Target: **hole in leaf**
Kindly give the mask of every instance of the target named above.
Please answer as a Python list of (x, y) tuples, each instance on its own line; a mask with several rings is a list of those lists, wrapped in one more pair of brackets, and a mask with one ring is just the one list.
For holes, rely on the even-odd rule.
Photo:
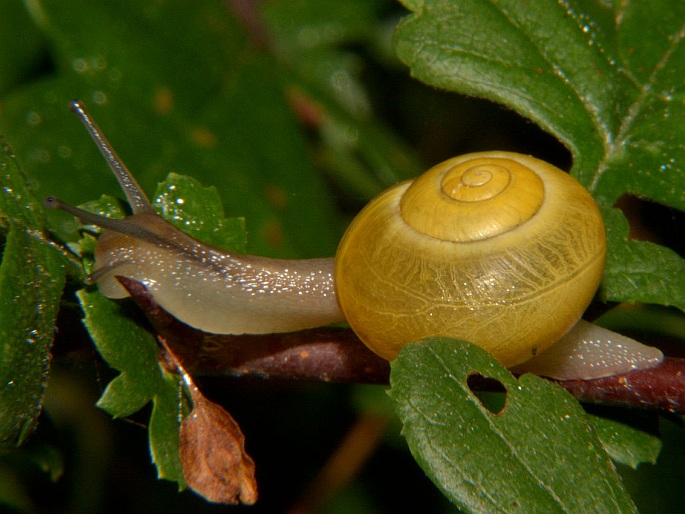
[(467, 379), (467, 384), (470, 390), (485, 408), (489, 410), (493, 415), (500, 415), (506, 406), (507, 394), (506, 389), (502, 383), (495, 379), (486, 377), (478, 373), (473, 373)]
[(685, 258), (685, 239), (681, 236), (685, 231), (685, 214), (677, 210), (649, 200), (630, 194), (625, 194), (615, 204), (624, 214), (628, 220), (630, 227), (629, 239), (633, 240), (650, 241), (667, 246)]

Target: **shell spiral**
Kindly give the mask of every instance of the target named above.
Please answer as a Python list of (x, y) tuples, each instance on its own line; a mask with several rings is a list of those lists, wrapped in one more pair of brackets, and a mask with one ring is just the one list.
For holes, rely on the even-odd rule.
[(446, 336), (467, 340), (482, 346), (508, 367), (524, 362), (551, 345), (575, 324), (593, 298), (602, 276), (606, 252), (604, 226), (597, 206), (586, 189), (568, 174), (547, 163), (528, 156), (505, 152), (486, 152), (459, 156), (437, 165), (413, 181), (395, 185), (368, 204), (351, 224), (340, 244), (336, 258), (335, 277), (339, 302), (348, 322), (368, 347), (386, 359), (393, 360), (404, 345), (428, 336)]

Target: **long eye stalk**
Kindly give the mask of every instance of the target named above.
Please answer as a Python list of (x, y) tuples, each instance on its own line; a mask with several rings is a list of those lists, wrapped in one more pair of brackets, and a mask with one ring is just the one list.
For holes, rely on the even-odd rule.
[(153, 208), (137, 182), (126, 166), (117, 154), (98, 126), (88, 112), (81, 100), (75, 100), (70, 104), (70, 108), (80, 119), (116, 177), (134, 213), (152, 212)]

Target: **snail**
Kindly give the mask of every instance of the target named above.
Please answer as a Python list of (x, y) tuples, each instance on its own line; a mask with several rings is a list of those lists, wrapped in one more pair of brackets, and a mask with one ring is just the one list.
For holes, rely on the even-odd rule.
[(394, 359), (403, 345), (430, 336), (447, 336), (470, 341), (486, 349), (505, 366), (518, 372), (528, 371), (558, 379), (597, 378), (655, 366), (664, 359), (661, 351), (579, 319), (598, 289), (605, 262), (605, 233), (599, 209), (587, 190), (570, 175), (536, 158), (509, 152), (486, 152), (469, 154), (447, 160), (415, 179), (397, 184), (370, 202), (350, 225), (341, 242), (335, 259), (283, 260), (229, 253), (201, 242), (174, 227), (155, 212), (149, 200), (80, 101), (71, 104), (115, 174), (134, 213), (124, 220), (103, 217), (66, 204), (55, 197), (46, 197), (45, 207), (61, 209), (104, 230), (96, 246), (94, 272), (88, 277), (105, 296), (116, 299), (129, 295), (115, 277), (123, 276), (143, 283), (159, 305), (179, 320), (205, 333), (231, 334), (288, 332), (346, 321), (368, 347), (386, 360)]

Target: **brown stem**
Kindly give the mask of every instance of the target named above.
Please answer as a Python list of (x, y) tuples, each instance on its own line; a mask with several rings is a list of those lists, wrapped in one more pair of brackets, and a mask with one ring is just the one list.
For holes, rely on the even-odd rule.
[(390, 370), (389, 363), (366, 348), (350, 329), (324, 327), (296, 332), (260, 335), (221, 335), (207, 333), (193, 328), (179, 321), (161, 308), (141, 283), (124, 277), (117, 277), (149, 319), (159, 337), (163, 338), (190, 374), (203, 375), (250, 375), (276, 379), (313, 380), (354, 383), (387, 384)]
[(643, 370), (638, 370), (619, 375), (590, 380), (570, 380), (557, 382), (563, 387), (581, 401), (604, 404), (629, 406), (639, 408), (663, 410), (681, 414), (685, 412), (685, 358), (666, 358), (662, 363), (655, 367)]
[[(158, 305), (142, 284), (124, 277), (117, 277), (146, 314), (159, 336), (163, 338), (190, 373), (204, 375), (248, 375), (269, 378), (376, 384), (388, 384), (390, 364), (366, 348), (351, 330), (338, 328), (322, 328), (282, 334), (252, 335), (223, 335), (209, 334), (190, 327), (174, 318)], [(653, 368), (592, 380), (555, 381), (581, 401), (587, 402), (685, 413), (685, 358), (667, 358), (664, 362)]]

